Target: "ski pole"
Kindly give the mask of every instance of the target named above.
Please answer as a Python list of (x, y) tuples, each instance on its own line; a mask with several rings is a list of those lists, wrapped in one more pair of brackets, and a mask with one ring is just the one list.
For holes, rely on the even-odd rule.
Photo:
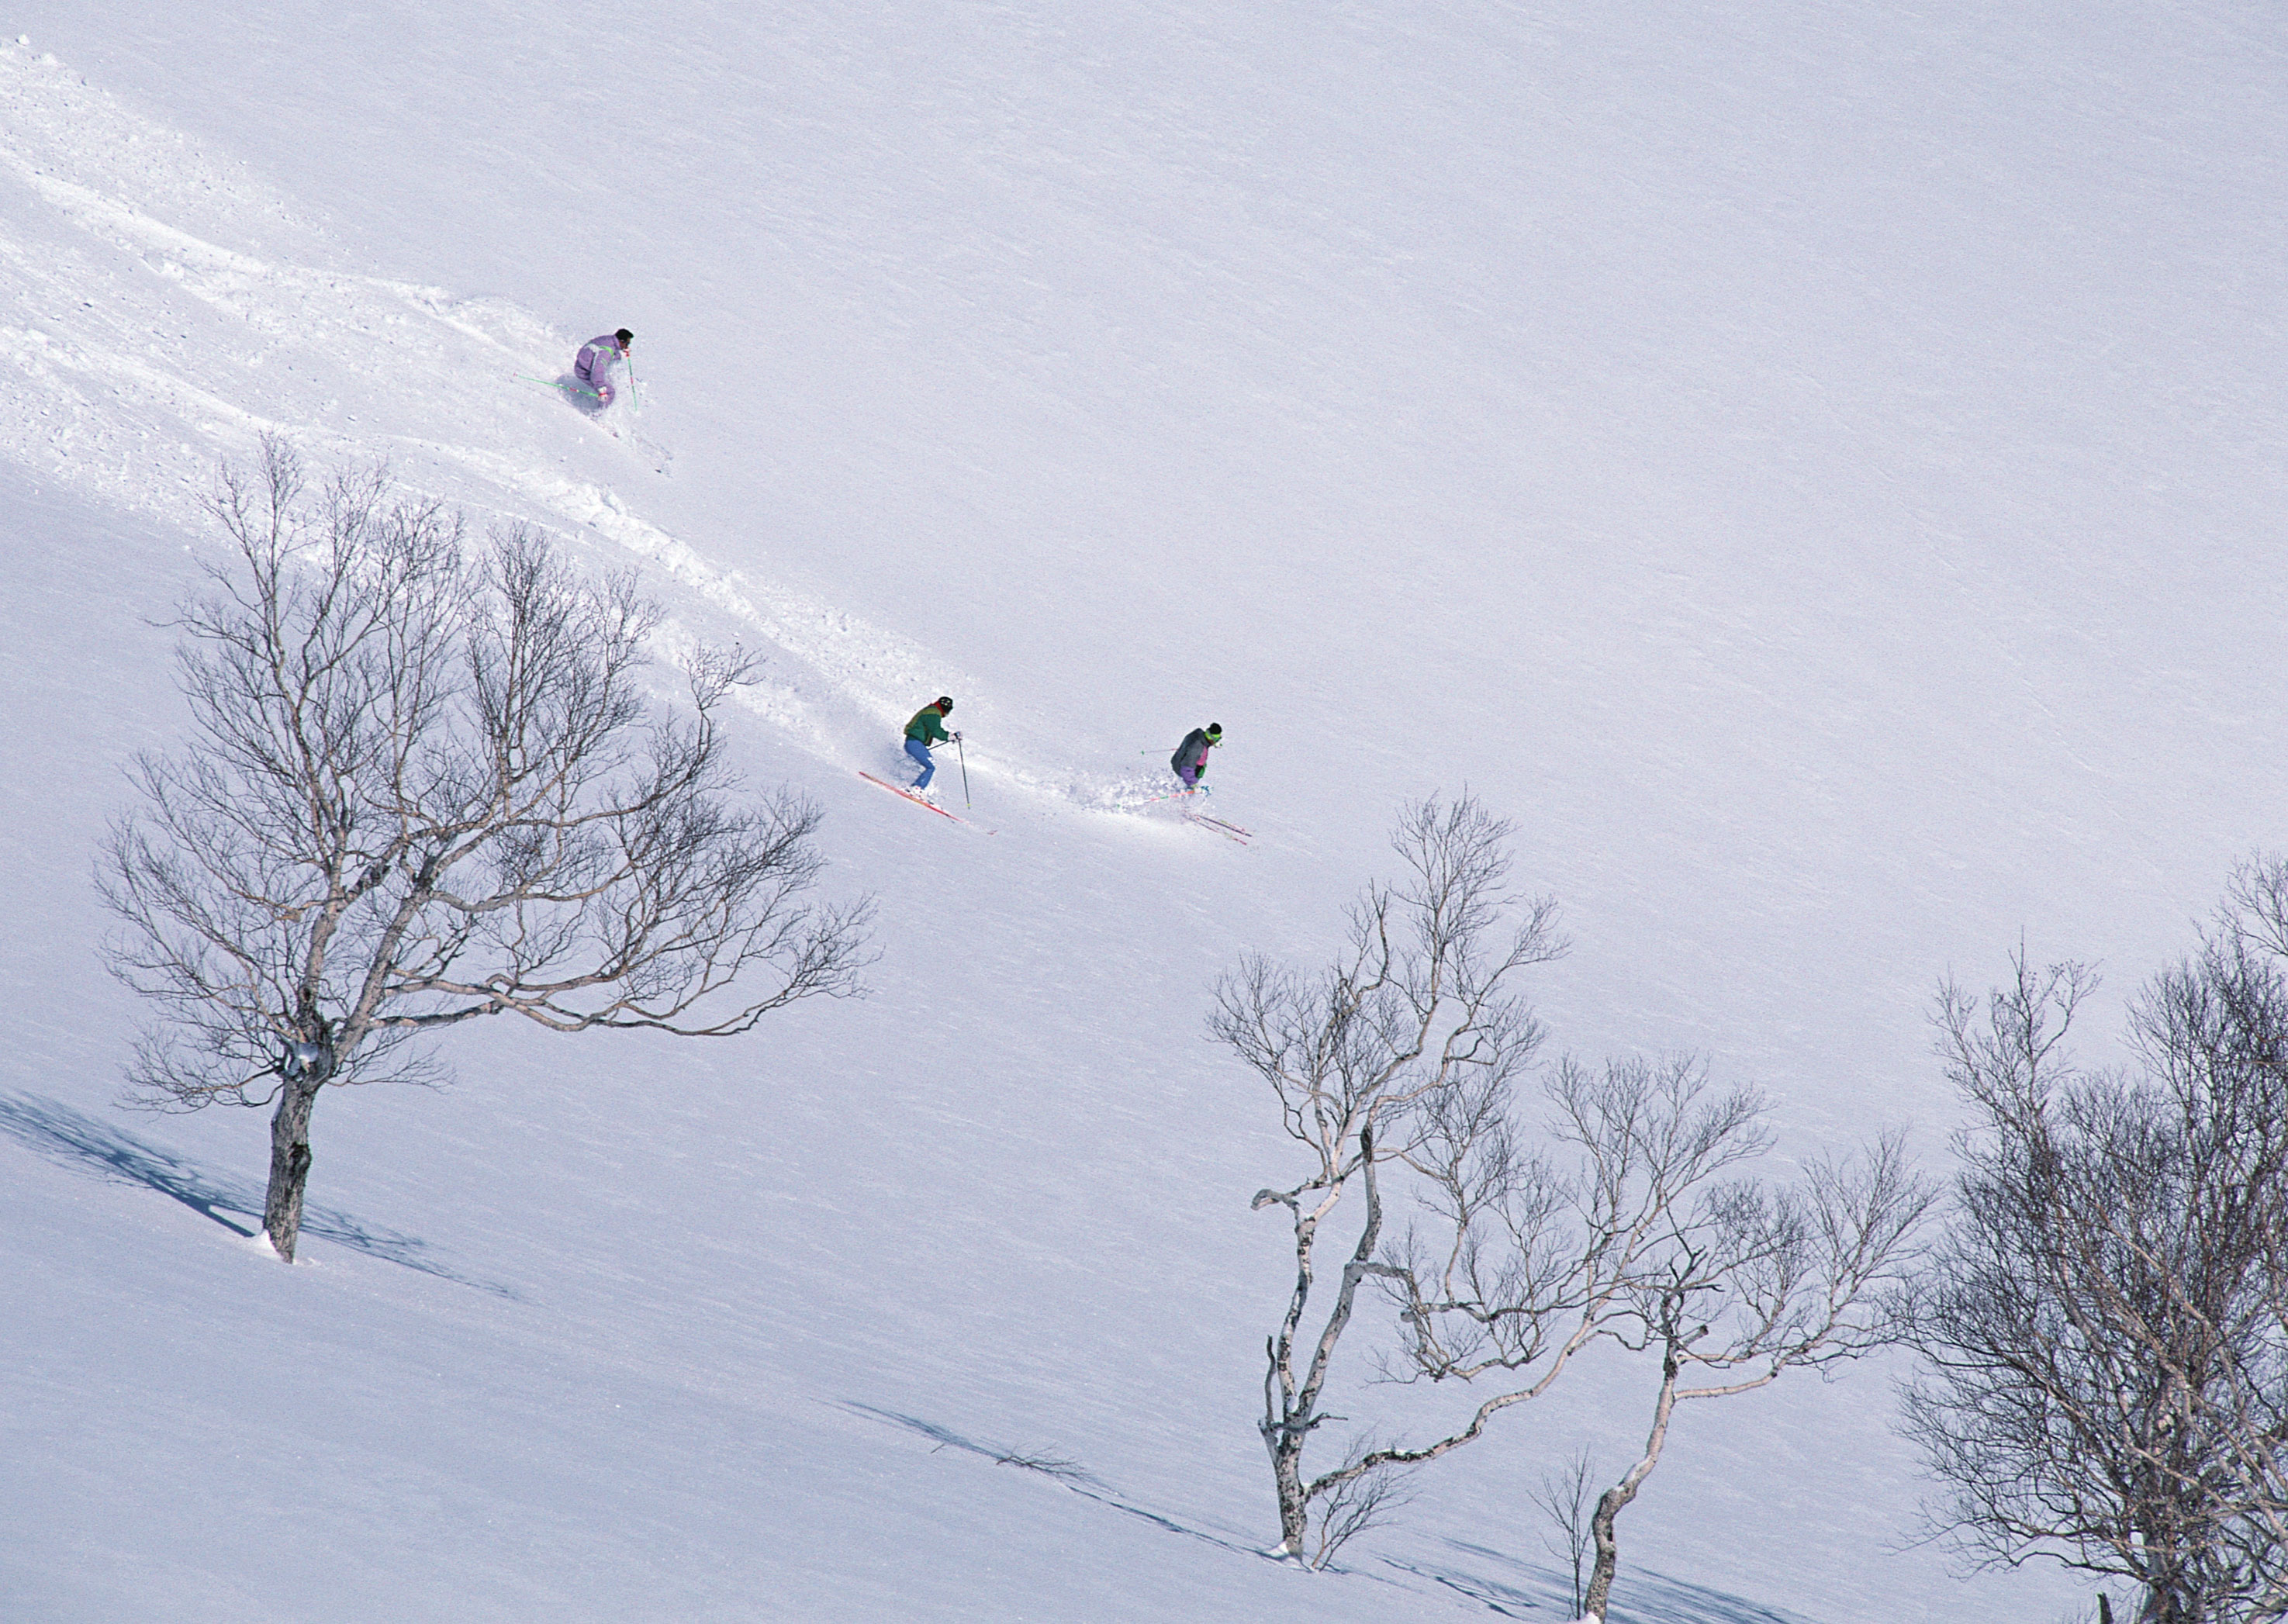
[(956, 738), (957, 759), (960, 764), (965, 792), (965, 804), (966, 808), (971, 805), (968, 780), (966, 776), (965, 756), (960, 738), (957, 734)]
[(632, 351), (624, 353), (624, 359), (628, 362), (630, 408), (632, 413), (641, 409)]

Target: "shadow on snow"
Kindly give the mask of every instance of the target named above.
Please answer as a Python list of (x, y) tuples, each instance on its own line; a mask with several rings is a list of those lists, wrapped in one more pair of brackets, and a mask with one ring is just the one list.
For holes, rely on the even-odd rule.
[(841, 1406), (854, 1413), (902, 1427), (936, 1442), (940, 1449), (950, 1447), (1002, 1464), (1016, 1466), (1049, 1475), (1075, 1493), (1172, 1533), (1196, 1540), (1237, 1554), (1265, 1557), (1268, 1554), (1237, 1539), (1194, 1527), (1128, 1501), (1103, 1481), (1074, 1463), (1045, 1458), (1036, 1452), (1000, 1448), (964, 1436), (939, 1423), (854, 1400), (844, 1400)]
[[(1437, 1563), (1383, 1558), (1390, 1566), (1450, 1590), (1483, 1605), (1488, 1612), (1504, 1617), (1568, 1620), (1572, 1618), (1570, 1579), (1545, 1565), (1526, 1562), (1484, 1546), (1449, 1538), (1442, 1542), (1450, 1549), (1474, 1559), (1473, 1568), (1490, 1563), (1508, 1572), (1505, 1580)], [(1624, 1567), (1616, 1578), (1609, 1624), (1807, 1624), (1799, 1614), (1765, 1606), (1707, 1587), (1674, 1580), (1650, 1571)]]
[[(36, 1096), (0, 1094), (0, 1133), (60, 1164), (115, 1184), (139, 1184), (178, 1201), (237, 1235), (250, 1239), (258, 1232), (263, 1200), (259, 1189), (217, 1176), (172, 1152), (146, 1143), (115, 1127), (61, 1103)], [(369, 1225), (331, 1208), (306, 1207), (301, 1231), (377, 1259), (512, 1300), (521, 1300), (512, 1287), (465, 1276), (436, 1261), (423, 1240)]]
[[(1381, 1557), (1388, 1574), (1341, 1566), (1332, 1571), (1411, 1589), (1406, 1580), (1426, 1581), (1501, 1616), (1554, 1621), (1572, 1620), (1570, 1580), (1547, 1566), (1524, 1562), (1490, 1548), (1448, 1538), (1442, 1544), (1472, 1560), (1466, 1565)], [(1242, 1539), (1194, 1527), (1128, 1501), (1103, 1481), (1073, 1463), (1025, 1450), (1001, 1447), (965, 1436), (943, 1424), (854, 1400), (842, 1400), (840, 1408), (916, 1432), (938, 1446), (1044, 1473), (1077, 1494), (1166, 1530), (1238, 1554), (1278, 1560)], [(1807, 1624), (1800, 1615), (1768, 1607), (1714, 1589), (1639, 1569), (1620, 1573), (1609, 1624)], [(1504, 1579), (1487, 1576), (1488, 1564), (1506, 1571)]]

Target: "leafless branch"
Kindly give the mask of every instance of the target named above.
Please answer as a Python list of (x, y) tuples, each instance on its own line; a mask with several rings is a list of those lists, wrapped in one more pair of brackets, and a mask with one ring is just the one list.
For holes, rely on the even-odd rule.
[(752, 665), (744, 656), (702, 649), (688, 662), (692, 707), (681, 716), (647, 701), (639, 684), (657, 614), (626, 574), (586, 582), (530, 530), (511, 526), (473, 551), (457, 514), (394, 491), (382, 468), (337, 476), (314, 490), (292, 449), (271, 440), (257, 469), (226, 468), (209, 508), (235, 551), (180, 616), (179, 675), (195, 729), (187, 749), (139, 757), (131, 774), (141, 805), (112, 826), (98, 878), (122, 927), (109, 946), (114, 970), (158, 1007), (130, 1075), (144, 1100), (172, 1108), (277, 1101), (268, 1232), (282, 1254), (294, 1249), (312, 1102), (324, 1086), (438, 1076), (422, 1037), (477, 1017), (513, 1013), (560, 1033), (612, 1026), (724, 1037), (803, 997), (856, 991), (870, 906), (816, 904), (818, 809), (797, 795), (745, 793), (727, 763), (717, 709)]
[(2288, 869), (2263, 859), (2243, 868), (2198, 953), (2150, 983), (2132, 1011), (2136, 1073), (2089, 1072), (2073, 1064), (2064, 1042), (2093, 978), (2077, 965), (2037, 971), (2021, 953), (2011, 982), (1982, 1002), (1950, 986), (1938, 1001), (1941, 1054), (1974, 1112), (1946, 1245), (1902, 1302), (1927, 1369), (1905, 1395), (1905, 1423), (1948, 1493), (1932, 1516), (1974, 1559), (2014, 1565), (2039, 1556), (2142, 1587), (2140, 1620), (2231, 1621), (2288, 1618), (2288, 1302), (2279, 1288), (2288, 1251), (2282, 1208), (2288, 1172), (2288, 986), (2282, 980)]
[[(1395, 885), (1372, 884), (1354, 911), (1345, 949), (1327, 969), (1307, 975), (1251, 956), (1219, 984), (1209, 1030), (1268, 1085), (1287, 1135), (1303, 1150), (1302, 1176), (1291, 1185), (1259, 1191), (1251, 1205), (1287, 1209), (1294, 1244), (1295, 1281), (1278, 1327), (1267, 1340), (1261, 1432), (1273, 1464), (1285, 1553), (1305, 1557), (1312, 1502), (1335, 1495), (1347, 1507), (1386, 1505), (1362, 1479), (1444, 1452), (1466, 1438), (1410, 1452), (1370, 1447), (1329, 1472), (1307, 1479), (1301, 1461), (1311, 1435), (1328, 1420), (1322, 1395), (1363, 1283), (1391, 1272), (1377, 1254), (1383, 1225), (1382, 1169), (1411, 1170), (1441, 1131), (1452, 1133), (1465, 1095), (1498, 1102), (1541, 1042), (1541, 1027), (1511, 986), (1516, 974), (1562, 951), (1553, 933), (1554, 905), (1514, 895), (1507, 887), (1509, 827), (1467, 797), (1409, 807), (1393, 839), (1406, 876)], [(1363, 1200), (1362, 1222), (1315, 1331), (1305, 1328), (1317, 1284), (1321, 1227), (1355, 1186)], [(1490, 1407), (1466, 1431), (1475, 1438)]]

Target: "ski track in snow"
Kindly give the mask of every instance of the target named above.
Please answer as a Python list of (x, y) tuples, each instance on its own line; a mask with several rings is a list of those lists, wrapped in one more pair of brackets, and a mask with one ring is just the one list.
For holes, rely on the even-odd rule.
[[(402, 483), (467, 509), (478, 522), (519, 521), (551, 531), (607, 566), (632, 558), (680, 590), (660, 638), (666, 655), (703, 638), (737, 641), (767, 655), (762, 679), (742, 693), (749, 709), (838, 764), (886, 762), (918, 693), (977, 687), (930, 652), (816, 600), (714, 565), (696, 548), (639, 515), (624, 492), (664, 474), (667, 457), (617, 407), (619, 444), (567, 418), (568, 407), (528, 380), (560, 376), (577, 342), (506, 298), (457, 298), (445, 289), (324, 268), (328, 243), (241, 165), (222, 164), (181, 136), (123, 108), (56, 59), (10, 43), (0, 51), (0, 451), (60, 485), (198, 533), (211, 526), (200, 505), (219, 459), (248, 456), (261, 434), (278, 434), (307, 454), (315, 470), (385, 457)], [(1153, 777), (1048, 767), (980, 750), (968, 765), (1011, 788), (1104, 812), (1135, 811)]]

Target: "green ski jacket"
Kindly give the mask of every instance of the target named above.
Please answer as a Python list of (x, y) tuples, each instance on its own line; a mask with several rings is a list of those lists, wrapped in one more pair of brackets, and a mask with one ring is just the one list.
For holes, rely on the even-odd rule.
[(904, 738), (912, 741), (918, 741), (926, 744), (949, 741), (949, 736), (941, 726), (943, 713), (933, 703), (917, 712), (904, 729)]

